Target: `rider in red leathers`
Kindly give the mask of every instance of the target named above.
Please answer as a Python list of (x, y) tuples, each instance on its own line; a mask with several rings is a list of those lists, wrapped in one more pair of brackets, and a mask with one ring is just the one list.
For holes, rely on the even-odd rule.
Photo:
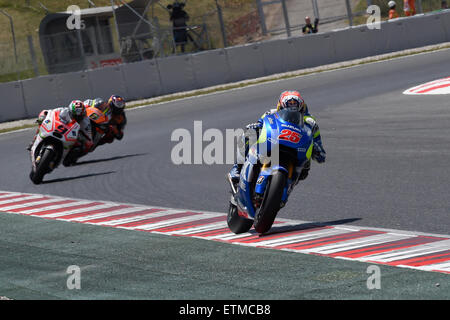
[[(60, 110), (60, 118), (68, 123), (74, 118), (80, 125), (79, 144), (80, 144), (79, 148), (83, 154), (87, 153), (91, 149), (93, 145), (92, 138), (92, 131), (91, 124), (89, 119), (86, 115), (86, 110), (84, 105), (82, 101), (78, 100), (73, 100), (68, 107), (60, 107), (53, 110)], [(40, 126), (46, 117), (50, 110), (44, 110), (40, 112), (36, 123)], [(39, 127), (36, 132), (35, 136), (33, 140), (28, 147), (27, 150), (31, 150), (33, 144), (39, 131)]]

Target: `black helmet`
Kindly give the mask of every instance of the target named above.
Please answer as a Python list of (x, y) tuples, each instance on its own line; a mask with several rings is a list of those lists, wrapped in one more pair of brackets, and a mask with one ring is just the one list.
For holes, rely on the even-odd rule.
[(123, 110), (125, 107), (125, 101), (121, 96), (115, 95), (113, 95), (109, 98), (108, 103), (108, 104), (111, 108), (113, 112), (117, 113), (123, 111)]

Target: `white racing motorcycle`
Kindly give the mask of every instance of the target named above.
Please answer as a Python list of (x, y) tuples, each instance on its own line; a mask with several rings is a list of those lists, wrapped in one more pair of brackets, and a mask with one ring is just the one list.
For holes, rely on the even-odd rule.
[(70, 163), (71, 155), (71, 151), (75, 149), (74, 147), (79, 144), (78, 137), (80, 126), (75, 120), (70, 118), (64, 109), (57, 109), (49, 111), (46, 117), (39, 127), (37, 135), (30, 152), (32, 167), (30, 174), (30, 178), (34, 184), (40, 184), (45, 174), (52, 172), (61, 162)]

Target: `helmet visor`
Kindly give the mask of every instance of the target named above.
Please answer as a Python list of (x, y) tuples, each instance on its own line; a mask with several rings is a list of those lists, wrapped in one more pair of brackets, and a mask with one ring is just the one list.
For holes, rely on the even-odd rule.
[(300, 108), (300, 104), (298, 100), (294, 99), (290, 99), (286, 101), (285, 106), (287, 108), (291, 110), (295, 110), (295, 108), (298, 112)]
[(113, 98), (112, 99), (112, 105), (117, 108), (119, 109), (123, 109), (125, 105), (125, 102), (122, 97), (117, 96)]

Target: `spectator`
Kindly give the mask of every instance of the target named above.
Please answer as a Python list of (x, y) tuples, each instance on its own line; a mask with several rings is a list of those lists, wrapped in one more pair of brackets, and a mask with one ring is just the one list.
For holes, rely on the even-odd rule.
[(447, 2), (446, 0), (442, 0), (441, 5), (441, 9), (448, 9)]
[(396, 5), (395, 1), (392, 1), (392, 0), (388, 2), (389, 10), (389, 20), (394, 19), (399, 17), (397, 12), (396, 11)]
[(404, 7), (403, 9), (406, 16), (412, 16), (416, 14), (415, 5), (415, 0), (404, 0)]
[(318, 32), (318, 27), (319, 19), (317, 18), (315, 18), (314, 23), (314, 27), (311, 23), (311, 21), (309, 17), (305, 17), (305, 22), (306, 24), (302, 29), (303, 34), (307, 34), (316, 33)]
[(186, 29), (187, 25), (186, 23), (189, 19), (189, 15), (182, 9), (185, 5), (184, 3), (174, 2), (173, 5), (168, 5), (167, 8), (172, 11), (169, 11), (170, 15), (170, 19), (173, 24), (173, 33), (174, 39), (176, 46), (181, 46), (181, 51), (184, 52), (185, 50), (185, 46), (187, 42), (189, 36)]

